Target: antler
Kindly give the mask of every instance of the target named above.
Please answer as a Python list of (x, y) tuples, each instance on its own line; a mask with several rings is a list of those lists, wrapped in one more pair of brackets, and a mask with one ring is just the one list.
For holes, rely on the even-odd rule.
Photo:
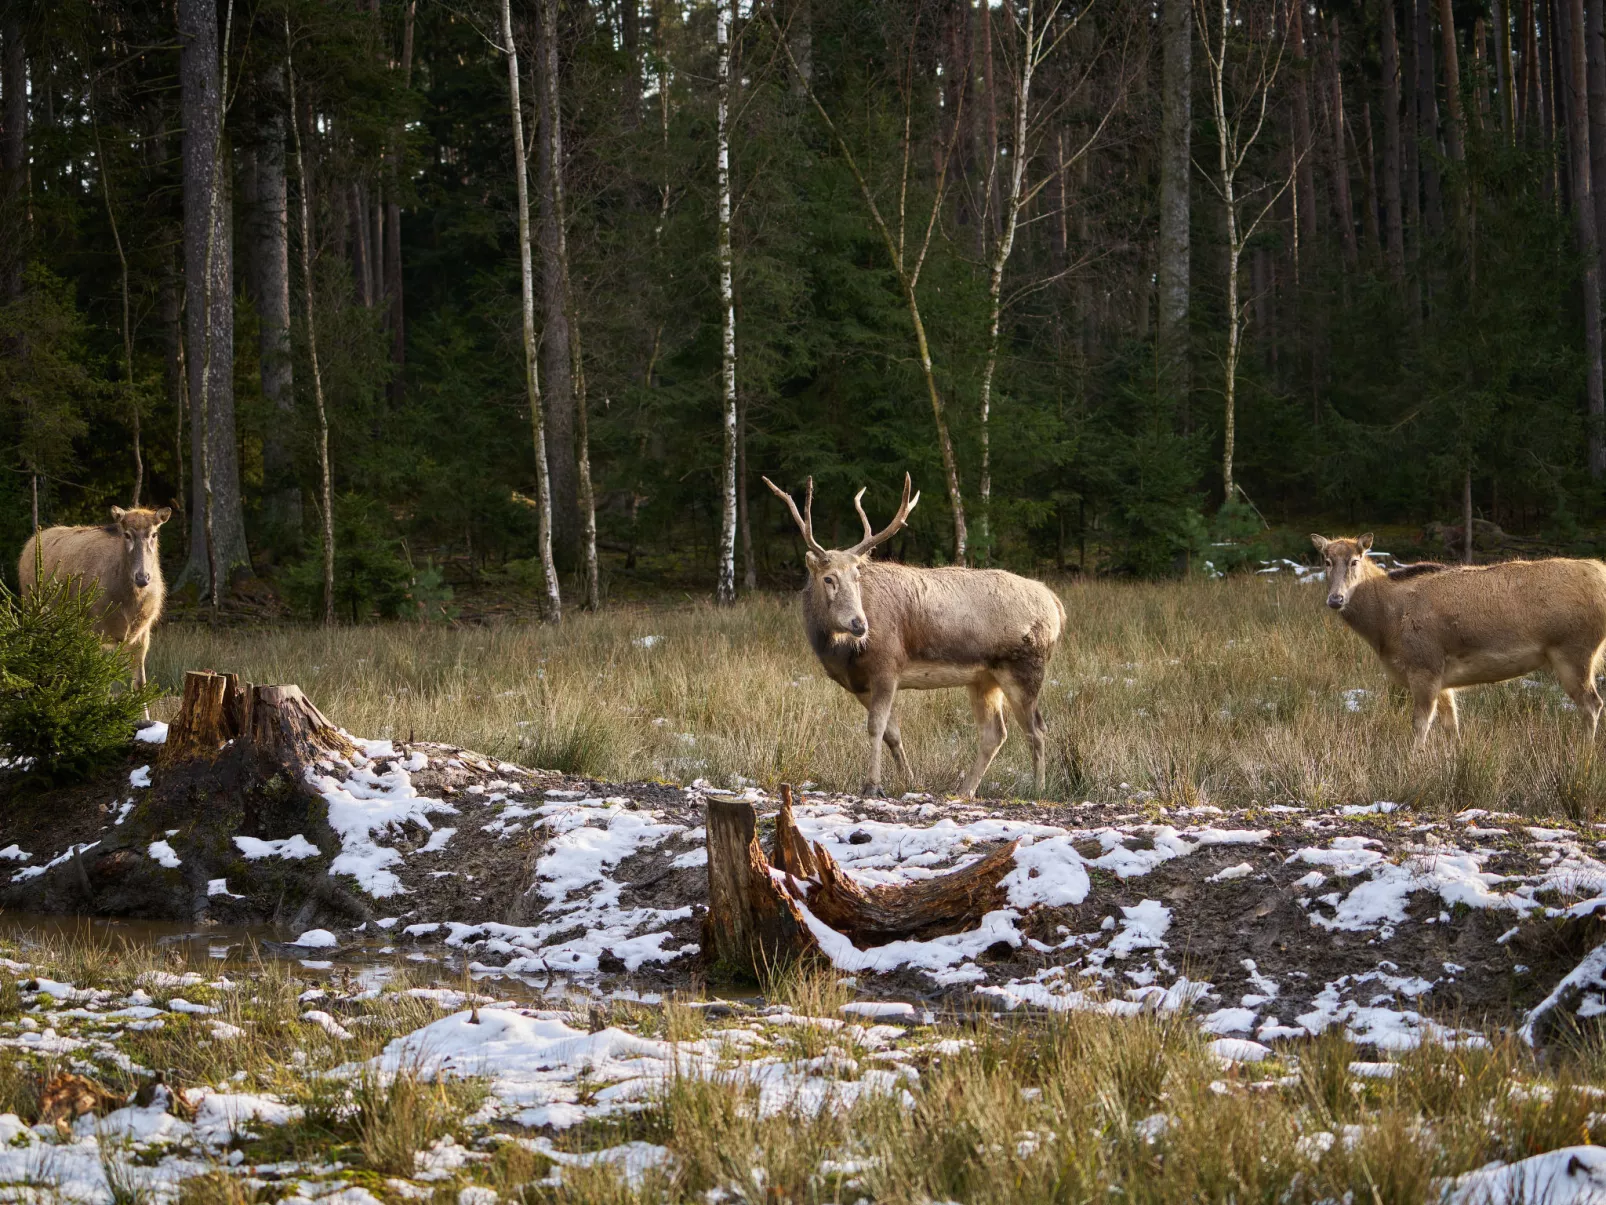
[(800, 513), (791, 495), (777, 486), (766, 477), (761, 478), (772, 492), (785, 503), (800, 530), (806, 545), (813, 552), (823, 556), (828, 552), (815, 539), (812, 529), (812, 500), (814, 489), (812, 476), (807, 479), (805, 509)]
[(906, 472), (901, 502), (897, 513), (891, 521), (880, 533), (872, 534), (872, 526), (861, 504), (863, 489), (855, 497), (854, 503), (863, 523), (865, 535), (863, 539), (847, 551), (855, 555), (862, 555), (893, 536), (905, 526), (909, 514), (918, 503), (920, 495), (916, 492), (911, 499), (911, 476)]

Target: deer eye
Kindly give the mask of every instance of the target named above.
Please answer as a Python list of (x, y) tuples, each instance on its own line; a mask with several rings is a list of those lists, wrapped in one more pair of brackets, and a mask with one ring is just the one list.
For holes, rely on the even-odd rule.
[(831, 586), (835, 586), (837, 582), (836, 578), (832, 576), (826, 576), (824, 579), (825, 584)]

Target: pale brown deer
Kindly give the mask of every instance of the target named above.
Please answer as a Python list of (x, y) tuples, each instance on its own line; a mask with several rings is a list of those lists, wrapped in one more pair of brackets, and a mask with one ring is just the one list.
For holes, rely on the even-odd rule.
[(1454, 691), (1460, 688), (1509, 680), (1539, 669), (1549, 669), (1584, 715), (1593, 739), (1603, 704), (1595, 682), (1606, 640), (1606, 565), (1599, 561), (1557, 558), (1535, 561), (1514, 561), (1476, 567), (1426, 563), (1385, 570), (1367, 555), (1374, 537), (1369, 533), (1353, 539), (1310, 536), (1327, 563), (1327, 604), (1374, 649), (1391, 681), (1411, 691), (1415, 747), (1424, 748), (1440, 708), (1453, 734), (1460, 731)]
[(158, 529), (171, 515), (170, 508), (124, 510), (113, 506), (111, 523), (103, 526), (51, 527), (29, 539), (19, 560), (18, 575), (24, 596), (36, 585), (36, 567), (41, 568), (44, 579), (56, 578), (99, 590), (94, 607), (97, 631), (107, 643), (120, 645), (130, 651), (134, 688), (144, 687), (151, 630), (160, 616), (165, 598), (165, 586), (159, 560)]
[(876, 533), (862, 507), (863, 488), (853, 500), (863, 525), (863, 538), (849, 549), (827, 550), (815, 538), (812, 526), (812, 477), (801, 514), (791, 496), (765, 477), (765, 484), (787, 505), (805, 541), (808, 581), (802, 594), (806, 635), (825, 672), (867, 708), (870, 753), (866, 795), (880, 795), (882, 744), (889, 750), (907, 781), (913, 779), (894, 709), (899, 689), (967, 688), (979, 731), (979, 748), (974, 764), (956, 788), (959, 796), (972, 796), (1006, 737), (1005, 702), (1030, 742), (1037, 792), (1044, 790), (1046, 728), (1037, 704), (1047, 665), (1064, 628), (1065, 612), (1057, 596), (1046, 585), (1003, 571), (957, 567), (921, 568), (871, 560), (870, 552), (902, 529), (919, 499), (906, 473), (901, 504), (891, 523)]

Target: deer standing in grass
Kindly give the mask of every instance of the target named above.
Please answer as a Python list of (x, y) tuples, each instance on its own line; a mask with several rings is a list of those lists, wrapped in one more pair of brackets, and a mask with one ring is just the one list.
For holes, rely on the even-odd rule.
[(882, 745), (889, 750), (906, 780), (913, 778), (893, 709), (899, 689), (967, 688), (979, 731), (978, 756), (956, 790), (963, 798), (973, 795), (1006, 737), (1005, 702), (1030, 741), (1036, 790), (1044, 788), (1046, 728), (1037, 704), (1047, 665), (1063, 630), (1065, 614), (1059, 599), (1046, 585), (999, 570), (977, 570), (960, 567), (920, 568), (871, 560), (870, 552), (902, 529), (919, 499), (906, 473), (901, 504), (892, 522), (876, 534), (862, 506), (863, 488), (853, 500), (863, 525), (863, 539), (849, 549), (827, 550), (815, 538), (812, 527), (812, 477), (801, 514), (791, 496), (765, 477), (764, 482), (787, 506), (804, 538), (809, 578), (802, 595), (806, 636), (828, 676), (853, 695), (867, 710), (870, 759), (865, 795), (880, 795)]
[(1374, 537), (1369, 533), (1354, 539), (1310, 536), (1327, 563), (1327, 604), (1378, 653), (1390, 681), (1411, 691), (1415, 747), (1422, 750), (1441, 708), (1453, 733), (1460, 733), (1454, 691), (1464, 687), (1501, 682), (1547, 667), (1585, 716), (1593, 739), (1603, 704), (1594, 682), (1606, 641), (1606, 565), (1599, 561), (1556, 558), (1536, 561), (1514, 561), (1478, 567), (1422, 563), (1386, 571), (1367, 556)]
[(161, 613), (165, 597), (165, 585), (159, 561), (158, 530), (171, 516), (171, 509), (111, 508), (112, 522), (104, 526), (54, 527), (36, 533), (25, 546), (18, 565), (19, 582), (24, 596), (37, 585), (36, 568), (42, 569), (43, 579), (77, 580), (74, 588), (94, 588), (99, 591), (94, 607), (97, 631), (104, 641), (130, 649), (134, 689), (145, 686), (150, 633)]

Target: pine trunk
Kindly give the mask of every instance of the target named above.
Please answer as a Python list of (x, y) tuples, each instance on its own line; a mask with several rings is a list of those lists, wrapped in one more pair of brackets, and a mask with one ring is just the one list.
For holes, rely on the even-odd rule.
[[(312, 264), (313, 230), (311, 212), (310, 181), (303, 152), (300, 122), (293, 115), (292, 125), (299, 187), (300, 241), (300, 263), (303, 285), (305, 328), (315, 404), (320, 478), (320, 506), (322, 525), (323, 580), (323, 622), (326, 627), (334, 626), (334, 571), (335, 555), (332, 476), (329, 445), (329, 427), (317, 338), (315, 287)], [(294, 68), (287, 66), (291, 115), (296, 114)], [(287, 23), (287, 65), (290, 42)]]
[(1458, 39), (1454, 24), (1451, 0), (1438, 0), (1446, 102), (1446, 119), (1445, 137), (1448, 157), (1455, 163), (1465, 159), (1465, 120), (1463, 111), (1459, 65)]
[(0, 248), (0, 300), (12, 300), (20, 296), (29, 225), (27, 210), (27, 59), (25, 39), (20, 15), (14, 8), (0, 23), (0, 225), (7, 233), (4, 246)]
[(190, 557), (178, 583), (196, 583), (217, 607), (230, 572), (250, 565), (245, 536), (237, 453), (233, 390), (233, 253), (228, 148), (223, 136), (223, 98), (217, 6), (209, 0), (178, 0), (183, 127), (182, 157), (189, 396), (192, 402), (192, 491)]
[(1606, 248), (1606, 18), (1606, 1), (1594, 0), (1587, 8), (1588, 107), (1591, 168), (1591, 190), (1594, 206), (1597, 235), (1597, 247)]
[(1189, 352), (1191, 181), (1192, 12), (1190, 0), (1163, 0), (1162, 120), (1160, 146), (1160, 209), (1158, 287), (1158, 339), (1161, 358), (1178, 392), (1185, 395), (1190, 391)]
[(1600, 263), (1595, 208), (1592, 193), (1588, 99), (1588, 62), (1584, 35), (1586, 27), (1583, 0), (1568, 0), (1570, 68), (1568, 75), (1568, 155), (1571, 171), (1571, 201), (1580, 254), (1583, 259), (1582, 281), (1584, 306), (1587, 410), (1589, 419), (1588, 461), (1591, 477), (1599, 479), (1606, 471), (1606, 398), (1603, 394)]
[(1404, 278), (1404, 235), (1401, 188), (1401, 174), (1400, 67), (1393, 0), (1383, 0), (1381, 20), (1381, 43), (1384, 92), (1383, 197), (1384, 225), (1386, 233), (1387, 260), (1390, 273), (1398, 284)]
[(264, 68), (261, 77), (260, 141), (257, 150), (257, 204), (254, 216), (255, 276), (257, 281), (262, 393), (273, 419), (264, 425), (263, 463), (265, 519), (278, 538), (289, 546), (299, 541), (302, 521), (302, 502), (292, 443), (295, 414), (291, 322), (285, 123), (287, 114), (283, 65), (275, 63)]
[[(1417, 40), (1416, 54), (1417, 126), (1415, 134), (1421, 145), (1430, 148), (1438, 148), (1438, 112), (1432, 32), (1431, 0), (1414, 0), (1416, 11), (1415, 35)], [(1430, 153), (1422, 153), (1421, 158), (1425, 230), (1429, 238), (1436, 237), (1443, 229), (1443, 211), (1441, 191), (1441, 179), (1434, 156)]]
[(1359, 251), (1350, 183), (1342, 84), (1340, 28), (1336, 17), (1330, 21), (1329, 62), (1330, 107), (1331, 111), (1329, 151), (1330, 171), (1333, 182), (1333, 202), (1346, 266), (1352, 269), (1358, 267)]
[(1289, 5), (1290, 27), (1288, 38), (1295, 62), (1295, 77), (1292, 82), (1295, 149), (1298, 158), (1296, 208), (1299, 245), (1302, 257), (1314, 253), (1317, 234), (1317, 197), (1315, 185), (1309, 65), (1303, 30), (1304, 4), (1295, 2)]
[(560, 72), (557, 0), (537, 0), (541, 34), (538, 39), (537, 102), (538, 117), (537, 184), (540, 195), (540, 244), (542, 299), (543, 396), (553, 508), (553, 539), (556, 560), (566, 567), (579, 563), (581, 521), (578, 502), (578, 469), (575, 442), (575, 400), (571, 338), (562, 272), (563, 222), (553, 206), (553, 176), (562, 170), (562, 110), (553, 108), (539, 78)]

